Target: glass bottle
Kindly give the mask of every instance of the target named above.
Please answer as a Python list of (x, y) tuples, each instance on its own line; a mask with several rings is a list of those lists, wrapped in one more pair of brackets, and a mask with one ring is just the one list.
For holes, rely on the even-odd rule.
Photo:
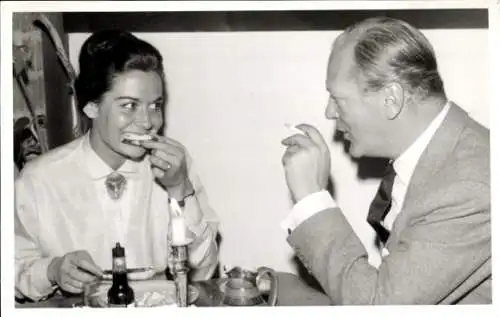
[(134, 301), (135, 297), (133, 289), (129, 286), (128, 281), (127, 270), (125, 256), (125, 250), (118, 242), (112, 250), (113, 265), (112, 268), (113, 280), (112, 285), (108, 292), (108, 307), (127, 307), (134, 306)]

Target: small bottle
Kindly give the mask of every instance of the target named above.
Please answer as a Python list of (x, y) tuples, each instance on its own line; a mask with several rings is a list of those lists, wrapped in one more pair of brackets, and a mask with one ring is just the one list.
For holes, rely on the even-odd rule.
[(108, 292), (108, 307), (129, 307), (134, 306), (134, 301), (135, 297), (133, 289), (129, 286), (127, 272), (125, 256), (125, 250), (118, 242), (112, 250), (113, 264), (112, 268), (113, 280), (112, 285)]

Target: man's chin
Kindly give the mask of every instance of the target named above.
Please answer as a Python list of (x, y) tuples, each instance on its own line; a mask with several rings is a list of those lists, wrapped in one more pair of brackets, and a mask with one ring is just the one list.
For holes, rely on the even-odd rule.
[(349, 155), (353, 158), (357, 158), (355, 159), (361, 158), (364, 154), (362, 151), (351, 143), (349, 145)]

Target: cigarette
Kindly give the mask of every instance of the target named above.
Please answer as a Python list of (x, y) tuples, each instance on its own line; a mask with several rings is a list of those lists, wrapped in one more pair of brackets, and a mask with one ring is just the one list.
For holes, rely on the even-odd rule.
[(285, 127), (291, 131), (292, 133), (297, 134), (297, 133), (299, 134), (303, 134), (305, 133), (301, 130), (297, 128), (293, 125), (289, 123), (285, 123)]

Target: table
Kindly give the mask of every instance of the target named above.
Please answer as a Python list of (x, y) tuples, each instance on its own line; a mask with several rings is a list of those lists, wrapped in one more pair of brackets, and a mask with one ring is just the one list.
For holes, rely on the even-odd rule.
[[(325, 295), (302, 282), (298, 277), (292, 274), (283, 272), (277, 272), (278, 282), (278, 295), (277, 306), (312, 306), (331, 305), (329, 298)], [(200, 293), (199, 297), (194, 304), (199, 307), (208, 307), (221, 306), (221, 294), (218, 288), (218, 284), (219, 280), (213, 279), (214, 280), (202, 281), (193, 283), (198, 289)], [(45, 301), (25, 303), (16, 303), (15, 308), (68, 308), (83, 305), (83, 298), (80, 296), (68, 297), (57, 294)]]

